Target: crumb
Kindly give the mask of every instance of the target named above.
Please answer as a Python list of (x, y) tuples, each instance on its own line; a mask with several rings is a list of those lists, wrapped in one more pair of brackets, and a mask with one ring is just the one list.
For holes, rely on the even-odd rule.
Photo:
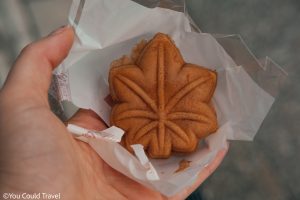
[(104, 99), (105, 102), (111, 107), (115, 106), (114, 105), (114, 103), (112, 99), (111, 95), (107, 95)]
[(122, 65), (124, 65), (133, 64), (132, 60), (128, 56), (124, 55), (122, 57), (116, 60), (115, 60), (111, 63), (111, 67), (118, 67)]
[(133, 63), (137, 63), (136, 62), (139, 56), (147, 44), (147, 40), (141, 40), (132, 50), (131, 55), (131, 59)]
[(178, 169), (173, 173), (177, 173), (184, 170), (189, 167), (190, 167), (190, 163), (193, 161), (189, 161), (187, 160), (183, 159), (179, 162), (179, 165)]
[(112, 61), (111, 66), (112, 67), (118, 67), (124, 65), (126, 65), (135, 64), (140, 54), (147, 44), (147, 42), (146, 40), (142, 40), (132, 49), (131, 54), (130, 56), (124, 55), (120, 58), (116, 60)]

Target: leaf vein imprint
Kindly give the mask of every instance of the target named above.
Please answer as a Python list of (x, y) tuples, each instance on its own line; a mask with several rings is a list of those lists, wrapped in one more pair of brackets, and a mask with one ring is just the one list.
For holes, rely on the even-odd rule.
[(123, 83), (132, 91), (142, 99), (154, 112), (157, 112), (157, 106), (156, 104), (141, 87), (129, 79), (121, 75), (117, 77), (119, 81), (120, 80)]

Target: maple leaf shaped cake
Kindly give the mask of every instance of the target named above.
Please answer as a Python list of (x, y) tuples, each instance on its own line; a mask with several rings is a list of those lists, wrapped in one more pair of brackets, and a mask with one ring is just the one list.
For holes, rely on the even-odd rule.
[(168, 158), (172, 152), (176, 152), (187, 153), (195, 151), (199, 140), (216, 131), (217, 127), (217, 121), (216, 114), (210, 103), (212, 97), (216, 86), (217, 73), (213, 71), (193, 64), (185, 63), (179, 51), (171, 39), (166, 34), (157, 33), (151, 41), (147, 43), (144, 41), (137, 46), (134, 53), (131, 58), (126, 57), (114, 62), (109, 74), (110, 93), (114, 104), (111, 114), (111, 124), (121, 128), (126, 132), (122, 139), (122, 143), (128, 150), (132, 152), (130, 145), (135, 144), (142, 144), (150, 157), (155, 158)]

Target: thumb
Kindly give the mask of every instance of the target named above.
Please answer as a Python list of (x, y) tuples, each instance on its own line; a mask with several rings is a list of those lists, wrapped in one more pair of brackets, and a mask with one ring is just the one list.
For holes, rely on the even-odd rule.
[(30, 44), (23, 49), (12, 68), (4, 85), (2, 92), (7, 93), (5, 96), (13, 97), (19, 100), (28, 100), (28, 97), (35, 105), (48, 105), (48, 91), (51, 81), (52, 71), (56, 66), (60, 64), (67, 55), (73, 43), (74, 37), (73, 27), (66, 26), (57, 30), (48, 36), (36, 42)]

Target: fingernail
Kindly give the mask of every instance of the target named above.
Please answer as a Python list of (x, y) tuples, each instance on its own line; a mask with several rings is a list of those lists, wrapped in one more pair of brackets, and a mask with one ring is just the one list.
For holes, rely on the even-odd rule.
[(51, 33), (50, 32), (49, 36), (54, 36), (60, 34), (66, 30), (71, 26), (69, 25), (66, 25), (62, 26)]

